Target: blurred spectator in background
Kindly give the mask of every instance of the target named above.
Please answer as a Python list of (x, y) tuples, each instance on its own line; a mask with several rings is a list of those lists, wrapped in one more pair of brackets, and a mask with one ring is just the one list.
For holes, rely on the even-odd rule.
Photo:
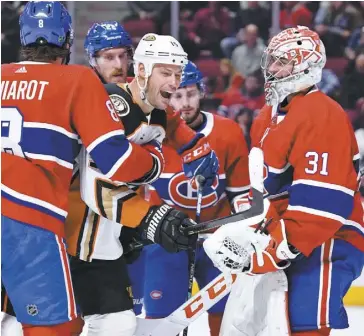
[(226, 58), (231, 58), (233, 50), (238, 46), (241, 42), (239, 38), (239, 31), (243, 28), (250, 24), (256, 25), (259, 29), (261, 38), (266, 42), (269, 37), (269, 29), (271, 26), (271, 11), (266, 8), (260, 6), (259, 1), (247, 1), (247, 8), (241, 9), (238, 12), (235, 19), (234, 32), (233, 36), (228, 37), (224, 38), (221, 42), (221, 48)]
[(236, 28), (245, 28), (248, 24), (253, 24), (259, 27), (259, 32), (262, 39), (266, 42), (269, 38), (269, 30), (271, 26), (271, 15), (272, 17), (271, 10), (266, 8), (262, 7), (258, 1), (247, 1), (247, 8), (239, 10), (236, 17)]
[(142, 20), (146, 19), (153, 20), (156, 25), (156, 34), (162, 34), (163, 24), (170, 20), (170, 1), (126, 1), (131, 14), (124, 21), (138, 19)]
[(261, 109), (265, 103), (264, 90), (263, 91), (264, 84), (264, 80), (260, 70), (259, 70), (245, 78), (241, 92), (244, 106), (254, 111), (254, 110)]
[(364, 176), (363, 178), (364, 172), (364, 98), (362, 98), (357, 101), (356, 108), (355, 113), (356, 111), (356, 117), (354, 121), (353, 120), (353, 125), (355, 132), (355, 136), (358, 144), (360, 157), (360, 169), (362, 177), (361, 180), (361, 184), (360, 191), (362, 196), (364, 196)]
[(240, 108), (236, 115), (234, 119), (235, 122), (239, 124), (239, 125), (243, 131), (245, 138), (247, 142), (248, 148), (250, 148), (250, 131), (253, 120), (253, 116), (254, 112), (250, 109), (245, 107), (241, 107), (243, 108)]
[(351, 33), (355, 27), (355, 18), (357, 11), (351, 4), (341, 1), (330, 1), (328, 6), (321, 6), (316, 15), (314, 22), (315, 26), (314, 28), (324, 43), (326, 50), (326, 55), (329, 57), (339, 57), (343, 56), (344, 50)]
[(246, 77), (253, 73), (260, 68), (261, 63), (261, 59), (263, 52), (266, 47), (262, 40), (258, 34), (258, 28), (255, 24), (250, 24), (244, 28), (243, 33), (243, 37), (244, 43), (236, 48), (233, 52), (232, 57), (232, 64), (235, 69), (244, 77)]
[(220, 74), (221, 75), (216, 78), (216, 83), (215, 92), (223, 92), (227, 90), (230, 87), (232, 79), (236, 72), (230, 60), (225, 58), (220, 60)]
[(341, 81), (341, 87), (340, 102), (343, 106), (345, 108), (353, 109), (356, 105), (357, 102), (360, 98), (364, 98), (364, 54), (359, 54), (355, 60), (355, 67), (346, 72)]
[(312, 16), (312, 12), (305, 6), (304, 2), (294, 1), (284, 1), (280, 3), (282, 7), (280, 13), (280, 28), (283, 30), (287, 28), (299, 25), (310, 27), (312, 26), (313, 17)]
[(229, 87), (226, 91), (222, 93), (218, 93), (214, 94), (214, 97), (219, 98), (221, 103), (218, 107), (217, 112), (219, 115), (233, 119), (238, 111), (238, 109), (242, 107), (244, 102), (242, 95), (241, 90), (244, 80), (244, 78), (237, 72), (232, 79)]
[(354, 30), (354, 31), (350, 36), (347, 47), (345, 49), (345, 56), (350, 60), (354, 60), (358, 54), (363, 53), (364, 53), (364, 26)]
[(323, 69), (321, 82), (317, 84), (318, 88), (324, 93), (331, 97), (331, 98), (335, 98), (338, 90), (340, 86), (340, 82), (339, 79), (335, 73), (330, 69)]
[[(362, 129), (364, 133), (364, 97), (358, 99), (355, 105), (354, 114), (353, 124), (354, 130)], [(364, 153), (364, 146), (363, 147), (363, 155)], [(362, 158), (364, 159), (364, 154)], [(364, 145), (364, 141), (363, 144)]]
[(19, 17), (21, 8), (15, 5), (13, 1), (1, 1), (1, 64), (8, 63), (16, 62), (19, 60), (20, 38)]
[(263, 90), (263, 79), (259, 69), (258, 71), (244, 78), (238, 73), (233, 76), (230, 87), (223, 93), (213, 95), (217, 97), (221, 98), (221, 104), (217, 111), (220, 115), (234, 119), (240, 108), (244, 107), (253, 111), (261, 109), (265, 102)]
[(200, 50), (210, 50), (214, 58), (221, 58), (223, 55), (220, 46), (220, 40), (232, 33), (231, 30), (232, 29), (230, 13), (225, 7), (223, 7), (219, 1), (208, 1), (208, 7), (200, 9), (195, 15), (193, 19), (193, 24), (190, 28), (189, 36), (198, 46)]

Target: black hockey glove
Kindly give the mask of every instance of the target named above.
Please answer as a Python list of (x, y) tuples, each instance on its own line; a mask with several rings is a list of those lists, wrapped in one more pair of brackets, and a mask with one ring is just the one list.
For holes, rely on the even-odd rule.
[(165, 204), (161, 206), (152, 206), (147, 214), (143, 219), (140, 226), (142, 239), (147, 239), (161, 245), (165, 250), (171, 253), (179, 252), (188, 249), (190, 246), (195, 244), (197, 239), (197, 235), (191, 236), (187, 236), (182, 233), (182, 229), (195, 224), (195, 222), (190, 219), (182, 212)]
[(143, 242), (141, 242), (141, 238), (139, 233), (137, 229), (124, 226), (121, 231), (121, 233), (119, 239), (123, 247), (123, 255), (127, 264), (131, 264), (138, 259), (144, 246)]

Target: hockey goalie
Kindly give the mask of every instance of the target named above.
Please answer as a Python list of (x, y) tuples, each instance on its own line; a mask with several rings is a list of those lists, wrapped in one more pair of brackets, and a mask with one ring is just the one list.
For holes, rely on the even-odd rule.
[(262, 58), (262, 69), (264, 74), (266, 104), (253, 124), (251, 135), (254, 149), (262, 152), (261, 158), (264, 171), (264, 197), (269, 200), (264, 221), (260, 223), (237, 222), (221, 226), (204, 244), (205, 251), (221, 271), (238, 274), (238, 278), (234, 285), (225, 312), (221, 334), (225, 336), (246, 335), (261, 335), (328, 336), (332, 329), (344, 329), (348, 327), (348, 320), (342, 301), (351, 284), (361, 273), (364, 263), (364, 239), (363, 212), (358, 191), (358, 149), (351, 123), (342, 107), (317, 89), (326, 60), (324, 45), (317, 34), (306, 27), (299, 26), (282, 31), (272, 39)]

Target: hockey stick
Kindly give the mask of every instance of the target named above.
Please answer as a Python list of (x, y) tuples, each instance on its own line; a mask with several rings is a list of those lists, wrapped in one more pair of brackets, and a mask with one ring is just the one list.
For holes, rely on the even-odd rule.
[[(187, 252), (188, 254), (188, 269), (189, 279), (188, 288), (187, 301), (191, 298), (192, 294), (193, 282), (194, 277), (195, 269), (197, 242), (196, 242), (195, 246), (190, 247)], [(201, 175), (196, 176), (197, 192), (197, 196), (196, 217), (195, 219), (197, 224), (200, 222), (200, 217), (202, 205), (203, 190), (203, 186), (205, 182), (205, 178)], [(188, 327), (186, 327), (183, 331), (183, 336), (187, 336), (188, 334)]]
[[(166, 318), (159, 320), (148, 320), (138, 319), (138, 323), (136, 336), (174, 336), (180, 333), (183, 329), (209, 309), (226, 295), (230, 292), (232, 284), (236, 278), (233, 274), (221, 274), (201, 290), (194, 296), (174, 312)], [(256, 224), (260, 222), (264, 219), (264, 215), (263, 190), (264, 190), (263, 169), (264, 161), (263, 152), (257, 148), (253, 148), (249, 155), (249, 171), (251, 186), (253, 194), (252, 205), (249, 210), (230, 216), (215, 220), (199, 224), (189, 228), (187, 232), (190, 234), (201, 232), (227, 224), (244, 220), (245, 224)], [(197, 225), (199, 227), (198, 231), (194, 232)]]
[(233, 284), (236, 279), (236, 275), (224, 273), (218, 276), (203, 288), (191, 298), (167, 317), (162, 319), (144, 319), (140, 317), (137, 317), (137, 329), (134, 336), (174, 336), (179, 334), (182, 330), (190, 325), (194, 321), (213, 306), (230, 292)]
[(251, 185), (252, 199), (251, 206), (248, 210), (228, 216), (200, 223), (190, 227), (186, 228), (187, 234), (191, 235), (204, 232), (221, 226), (227, 224), (241, 221), (251, 219), (253, 225), (261, 222), (264, 218), (264, 193), (263, 195), (264, 185), (263, 173), (264, 165), (264, 159), (262, 150), (254, 147), (249, 154), (249, 172)]

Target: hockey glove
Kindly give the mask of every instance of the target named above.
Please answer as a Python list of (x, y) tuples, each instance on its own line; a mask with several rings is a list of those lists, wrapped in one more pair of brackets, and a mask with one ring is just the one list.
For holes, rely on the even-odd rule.
[(213, 150), (211, 150), (210, 146), (206, 139), (202, 135), (198, 134), (190, 143), (182, 148), (179, 152), (182, 157), (183, 163), (183, 169), (186, 177), (190, 178), (192, 186), (196, 186), (195, 179), (198, 175), (202, 175), (205, 180), (204, 186), (208, 187), (212, 186), (215, 180), (216, 176), (218, 172), (219, 166), (218, 158)]
[(182, 229), (195, 224), (192, 220), (187, 217), (183, 212), (176, 210), (165, 204), (160, 206), (152, 206), (147, 214), (142, 221), (139, 227), (141, 231), (142, 240), (147, 239), (162, 246), (167, 251), (173, 253), (188, 249), (188, 248), (196, 243), (197, 235), (191, 236), (187, 236), (182, 233)]
[(240, 222), (228, 224), (221, 227), (204, 242), (204, 249), (217, 268), (224, 272), (237, 273), (244, 272), (251, 275), (262, 274), (275, 271), (286, 268), (290, 265), (290, 260), (295, 259), (300, 252), (291, 246), (287, 241), (284, 220), (277, 220), (273, 222), (275, 226), (268, 235), (264, 230), (257, 229), (255, 223), (248, 223), (249, 219)]
[(123, 225), (119, 239), (122, 245), (123, 249), (123, 255), (125, 259), (127, 264), (131, 264), (138, 259), (144, 246), (142, 242), (141, 243), (141, 238), (137, 228), (132, 228), (124, 226)]
[(253, 250), (250, 254), (249, 266), (244, 267), (243, 272), (254, 275), (277, 271), (278, 270), (287, 268), (292, 263), (289, 261), (295, 259), (300, 252), (287, 242), (284, 220), (282, 219), (275, 222), (275, 227), (268, 236), (263, 232), (254, 232), (255, 235), (265, 236), (270, 238), (266, 247), (252, 243)]

